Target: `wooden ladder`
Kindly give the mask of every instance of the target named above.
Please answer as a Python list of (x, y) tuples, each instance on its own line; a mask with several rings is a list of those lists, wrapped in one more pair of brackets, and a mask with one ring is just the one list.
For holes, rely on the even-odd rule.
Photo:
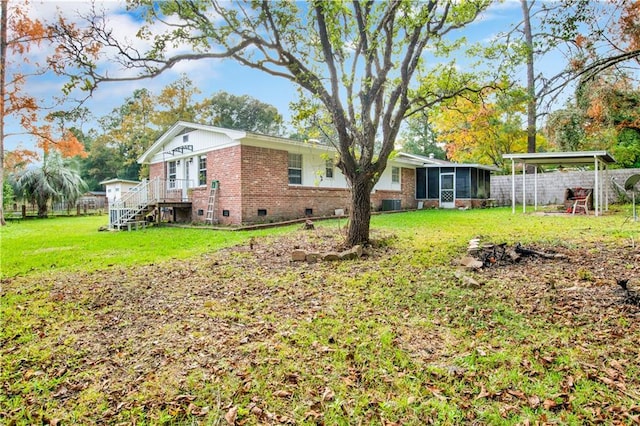
[(211, 183), (209, 198), (208, 203), (205, 223), (213, 225), (215, 223), (217, 223), (216, 212), (216, 202), (219, 185), (219, 181), (215, 180)]

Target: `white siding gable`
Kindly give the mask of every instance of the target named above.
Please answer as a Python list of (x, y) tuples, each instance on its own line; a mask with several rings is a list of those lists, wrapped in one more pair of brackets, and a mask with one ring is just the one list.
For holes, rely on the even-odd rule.
[[(226, 134), (201, 130), (191, 130), (193, 131), (178, 135), (162, 146), (160, 150), (152, 157), (151, 163), (180, 160), (203, 154), (207, 152), (239, 144), (239, 141), (233, 139)], [(189, 146), (193, 149), (183, 149), (182, 151), (178, 150), (185, 145)], [(185, 134), (189, 139), (184, 141)]]

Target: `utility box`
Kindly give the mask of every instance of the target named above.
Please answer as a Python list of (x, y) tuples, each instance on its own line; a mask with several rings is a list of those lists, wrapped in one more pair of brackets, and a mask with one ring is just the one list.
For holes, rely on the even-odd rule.
[(382, 200), (382, 206), (381, 210), (384, 211), (388, 211), (401, 210), (401, 200), (391, 199), (385, 199), (387, 200)]

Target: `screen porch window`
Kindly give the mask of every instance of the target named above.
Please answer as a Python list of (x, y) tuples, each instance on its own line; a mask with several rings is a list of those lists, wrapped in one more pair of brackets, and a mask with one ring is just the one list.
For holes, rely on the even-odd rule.
[(299, 185), (302, 184), (302, 154), (296, 154), (288, 153), (288, 176), (289, 184)]
[(202, 186), (207, 184), (207, 179), (206, 160), (206, 156), (201, 156), (200, 155), (198, 164), (199, 168), (198, 175), (198, 185)]
[(400, 183), (400, 168), (398, 167), (392, 167), (391, 172), (392, 170), (392, 183)]
[(174, 188), (176, 187), (176, 183), (177, 171), (176, 161), (171, 161), (169, 162), (168, 163), (168, 181), (169, 179), (168, 187), (170, 188)]

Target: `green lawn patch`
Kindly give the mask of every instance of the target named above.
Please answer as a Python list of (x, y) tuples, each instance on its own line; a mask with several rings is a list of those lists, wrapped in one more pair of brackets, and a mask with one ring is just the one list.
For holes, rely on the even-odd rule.
[[(101, 223), (97, 218), (74, 218), (14, 223), (2, 230), (2, 332), (0, 336), (0, 421), (4, 424), (403, 424), (634, 424), (640, 421), (640, 307), (626, 303), (616, 279), (628, 277), (630, 288), (640, 290), (639, 226), (622, 216), (588, 217), (521, 215), (504, 208), (466, 211), (431, 210), (375, 216), (372, 222), (374, 246), (364, 259), (334, 263), (289, 262), (292, 249), (340, 245), (345, 220), (316, 223), (316, 230), (304, 231), (298, 226), (248, 232), (155, 228), (134, 232), (96, 232)], [(457, 262), (474, 236), (486, 242), (526, 245), (564, 255), (556, 259), (525, 258), (518, 263), (469, 272), (481, 285), (476, 288), (465, 287), (455, 273)]]

